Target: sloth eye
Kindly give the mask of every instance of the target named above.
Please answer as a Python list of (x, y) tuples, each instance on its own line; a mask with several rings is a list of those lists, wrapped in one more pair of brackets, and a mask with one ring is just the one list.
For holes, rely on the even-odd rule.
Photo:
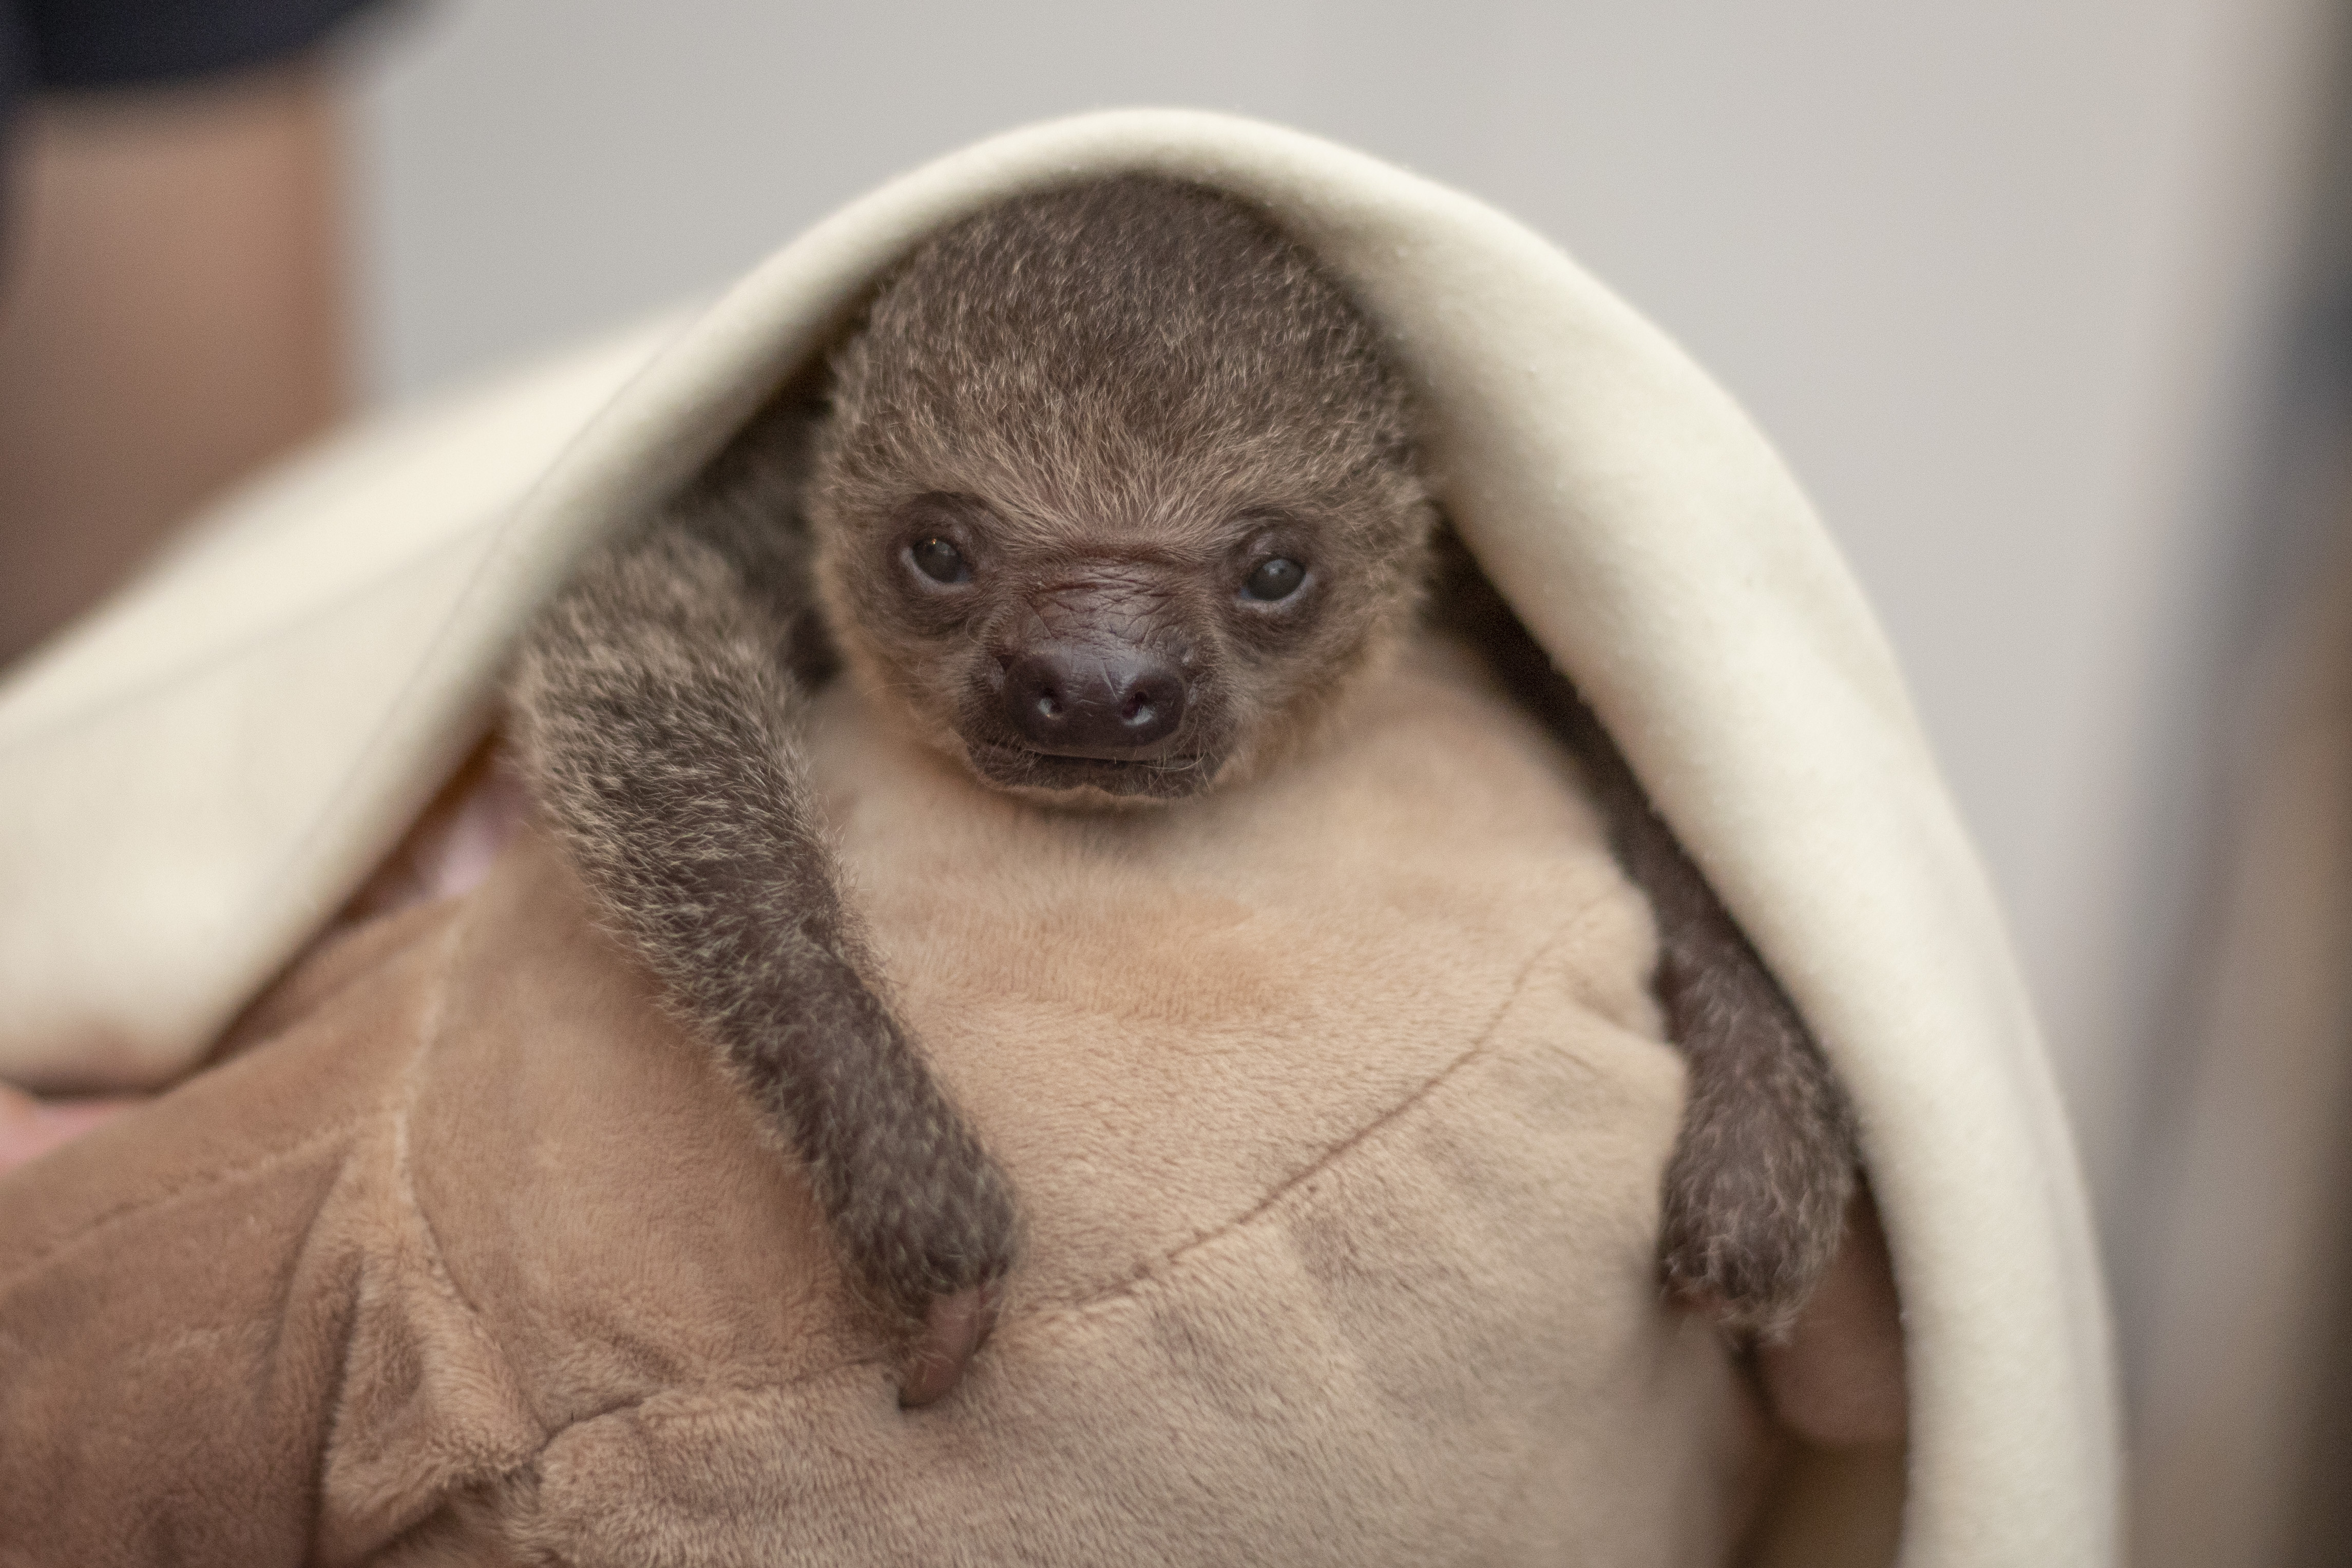
[(909, 552), (915, 565), (926, 576), (941, 584), (953, 584), (971, 581), (971, 574), (969, 565), (961, 551), (945, 538), (930, 537), (911, 545)]
[(1305, 569), (1301, 563), (1286, 557), (1275, 557), (1260, 563), (1251, 573), (1243, 584), (1244, 597), (1264, 602), (1280, 601), (1296, 593), (1304, 582)]

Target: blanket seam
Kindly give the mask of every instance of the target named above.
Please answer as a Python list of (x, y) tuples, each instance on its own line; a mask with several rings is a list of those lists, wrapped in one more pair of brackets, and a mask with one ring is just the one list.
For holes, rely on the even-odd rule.
[(216, 1189), (263, 1175), (340, 1142), (366, 1126), (374, 1112), (360, 1112), (298, 1140), (271, 1149), (244, 1163), (227, 1168), (207, 1170), (163, 1192), (125, 1200), (96, 1215), (70, 1234), (33, 1253), (0, 1277), (0, 1296), (5, 1296), (60, 1257), (114, 1226)]
[[(457, 1310), (477, 1349), (503, 1378), (504, 1391), (540, 1436), (528, 1454), (504, 1466), (467, 1479), (469, 1485), (499, 1483), (536, 1465), (555, 1435), (530, 1402), (477, 1307), (457, 1284), (434, 1226), (415, 1191), (410, 1129), (425, 1079), (426, 1063), (446, 1029), (450, 974), (460, 936), (470, 923), (462, 918), (450, 921), (440, 937), (442, 962), (436, 965), (433, 994), (417, 1028), (415, 1046), (403, 1068), (392, 1113), (390, 1190), (394, 1201), (416, 1228), (430, 1289)], [(352, 1358), (352, 1341), (347, 1336), (336, 1363), (336, 1384), (328, 1406), (314, 1491), (319, 1500), (314, 1513), (312, 1546), (314, 1556), (328, 1525), (327, 1495)], [(430, 1506), (391, 1538), (395, 1541), (446, 1507), (459, 1487), (435, 1496)], [(388, 1542), (377, 1542), (372, 1551), (381, 1551)]]
[[(1536, 947), (1469, 1046), (1384, 1112), (1328, 1147), (1246, 1211), (1173, 1249), (1135, 1275), (1074, 1300), (1056, 1303), (1001, 1325), (1000, 1335), (1072, 1321), (1133, 1295), (1177, 1264), (1252, 1226), (1284, 1199), (1345, 1156), (1348, 1152), (1410, 1113), (1479, 1058), (1490, 1055), (1494, 1036), (1544, 963), (1575, 931), (1590, 922), (1612, 896), (1605, 890), (1585, 900)], [(885, 1364), (885, 1357), (862, 1357), (837, 1362), (796, 1376), (767, 1382), (662, 1387), (582, 1415), (550, 1431), (538, 1450), (501, 1475), (503, 1479), (533, 1469), (555, 1444), (574, 1429), (638, 1410), (667, 1398), (688, 1398), (722, 1394), (758, 1395), (785, 1393), (862, 1367)]]
[(1472, 1041), (1456, 1056), (1390, 1108), (1330, 1145), (1244, 1212), (1174, 1248), (1123, 1281), (1062, 1305), (1055, 1312), (1037, 1314), (1038, 1319), (1077, 1315), (1129, 1296), (1176, 1262), (1255, 1223), (1289, 1195), (1333, 1166), (1355, 1148), (1416, 1109), (1457, 1075), (1491, 1052), (1495, 1036), (1533, 981), (1541, 966), (1572, 933), (1591, 921), (1612, 896), (1605, 890), (1590, 897), (1538, 944)]
[[(445, 962), (436, 966), (434, 998), (418, 1031), (417, 1046), (403, 1071), (401, 1089), (393, 1121), (393, 1192), (418, 1229), (431, 1280), (437, 1291), (461, 1312), (478, 1349), (499, 1365), (506, 1366), (507, 1357), (490, 1334), (479, 1310), (456, 1281), (435, 1227), (417, 1194), (412, 1156), (411, 1130), (414, 1111), (422, 1092), (426, 1060), (442, 1039), (446, 1021), (450, 971), (454, 967), (457, 939), (470, 923), (463, 919), (450, 921), (444, 933)], [(546, 1427), (534, 1409), (530, 1417), (544, 1434)]]

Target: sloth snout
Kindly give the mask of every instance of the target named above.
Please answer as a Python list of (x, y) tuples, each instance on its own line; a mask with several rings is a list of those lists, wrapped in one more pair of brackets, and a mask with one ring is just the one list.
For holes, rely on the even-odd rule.
[(1186, 707), (1186, 682), (1172, 666), (1142, 648), (1049, 645), (1023, 652), (1006, 665), (1003, 696), (1005, 716), (1014, 731), (1036, 751), (1054, 755), (1114, 760), (1136, 757), (1175, 733)]

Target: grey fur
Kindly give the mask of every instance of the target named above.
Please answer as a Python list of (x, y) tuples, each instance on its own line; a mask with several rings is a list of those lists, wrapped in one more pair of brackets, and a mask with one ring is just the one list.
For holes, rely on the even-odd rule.
[(656, 528), (597, 557), (533, 627), (511, 689), (521, 751), (537, 799), (621, 931), (654, 969), (685, 1023), (705, 1037), (803, 1161), (856, 1282), (911, 1332), (935, 1300), (989, 1286), (1012, 1265), (1018, 1233), (1009, 1185), (933, 1079), (919, 1049), (886, 1005), (869, 952), (838, 891), (835, 867), (808, 793), (797, 732), (805, 699), (797, 671), (812, 662), (790, 616), (779, 617), (775, 586), (802, 578), (785, 531), (770, 552), (778, 574), (755, 584), (721, 544), (737, 515), (726, 492), (701, 492)]
[[(931, 239), (887, 281), (835, 362), (830, 410), (782, 397), (647, 531), (601, 554), (532, 630), (512, 692), (527, 769), (543, 807), (616, 922), (808, 1166), (853, 1278), (909, 1326), (946, 1299), (989, 1289), (1014, 1261), (1019, 1226), (1008, 1186), (898, 1023), (838, 889), (796, 749), (805, 693), (840, 662), (990, 784), (1062, 803), (1176, 797), (1275, 763), (1409, 633), (1428, 574), (1435, 513), (1414, 460), (1406, 399), (1370, 326), (1303, 251), (1232, 198), (1165, 180), (1128, 175), (1007, 202)], [(1630, 870), (1653, 896), (1664, 936), (1658, 986), (1692, 1073), (1685, 1127), (1667, 1174), (1663, 1268), (1672, 1287), (1714, 1300), (1730, 1322), (1769, 1333), (1784, 1327), (1827, 1266), (1853, 1175), (1851, 1116), (1799, 1018), (1564, 682), (1473, 568), (1449, 573), (1445, 602), (1587, 759)], [(1168, 743), (1124, 763), (1038, 754), (1013, 742), (1003, 718), (1007, 661), (1041, 637), (1148, 651), (1183, 671), (1191, 706)], [(947, 537), (974, 558), (971, 581), (942, 586), (913, 574), (911, 542)], [(1308, 587), (1271, 605), (1236, 588), (1271, 553), (1308, 563)]]
[(1577, 753), (1627, 872), (1651, 899), (1662, 948), (1654, 981), (1671, 1037), (1686, 1058), (1688, 1080), (1683, 1125), (1664, 1178), (1661, 1270), (1670, 1289), (1710, 1306), (1728, 1327), (1770, 1341), (1783, 1337), (1834, 1258), (1860, 1165), (1851, 1106), (1792, 1004), (1655, 809), (1606, 730), (1450, 532), (1440, 548), (1438, 616), (1486, 653), (1500, 679)]

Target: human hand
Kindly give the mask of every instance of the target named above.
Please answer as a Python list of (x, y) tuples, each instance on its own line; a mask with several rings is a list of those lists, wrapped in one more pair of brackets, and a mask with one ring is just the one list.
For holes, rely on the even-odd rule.
[(0, 1084), (0, 1173), (28, 1162), (142, 1101), (135, 1097), (87, 1098), (44, 1100), (10, 1087)]

